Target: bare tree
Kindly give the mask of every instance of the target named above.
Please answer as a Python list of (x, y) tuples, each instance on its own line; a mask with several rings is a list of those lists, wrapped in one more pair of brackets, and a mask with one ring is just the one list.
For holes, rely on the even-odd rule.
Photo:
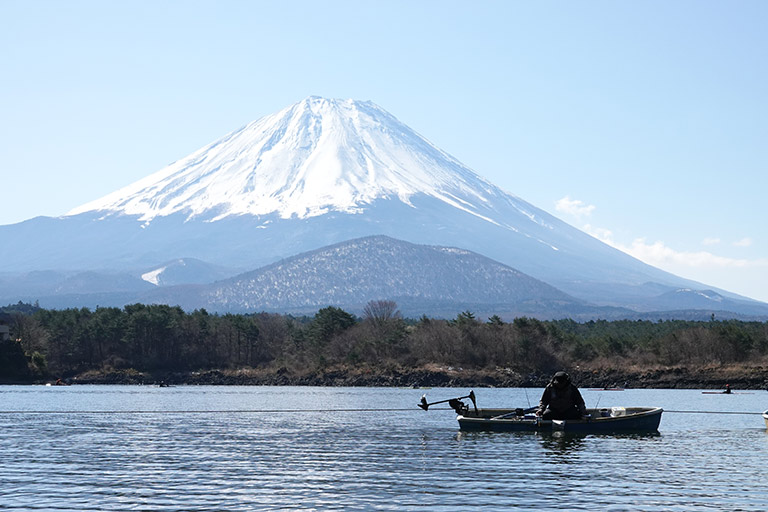
[(390, 300), (370, 300), (363, 309), (363, 315), (364, 319), (370, 321), (375, 326), (379, 327), (392, 320), (402, 318), (395, 302)]

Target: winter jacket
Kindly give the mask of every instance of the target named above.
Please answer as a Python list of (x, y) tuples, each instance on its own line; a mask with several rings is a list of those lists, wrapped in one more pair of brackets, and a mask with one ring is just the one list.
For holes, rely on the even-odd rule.
[(541, 414), (548, 408), (555, 413), (564, 413), (574, 408), (578, 408), (580, 415), (586, 415), (586, 409), (585, 403), (577, 387), (573, 384), (569, 384), (563, 389), (557, 389), (551, 382), (545, 389), (542, 395), (539, 406), (538, 413)]

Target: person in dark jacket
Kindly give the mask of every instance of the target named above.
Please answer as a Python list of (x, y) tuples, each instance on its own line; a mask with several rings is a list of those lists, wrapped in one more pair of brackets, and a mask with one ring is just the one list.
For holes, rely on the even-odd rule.
[(546, 420), (556, 420), (579, 419), (586, 415), (586, 410), (585, 403), (578, 389), (571, 381), (570, 377), (566, 372), (560, 371), (555, 374), (543, 392), (538, 409), (536, 414)]

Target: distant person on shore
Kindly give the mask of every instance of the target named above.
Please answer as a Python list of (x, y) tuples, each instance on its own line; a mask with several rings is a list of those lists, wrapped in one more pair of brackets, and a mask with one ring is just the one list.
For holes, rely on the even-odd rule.
[(572, 383), (569, 375), (563, 371), (556, 372), (550, 382), (546, 387), (542, 395), (539, 406), (536, 414), (546, 420), (556, 420), (579, 419), (586, 415), (586, 408), (585, 403), (577, 387)]

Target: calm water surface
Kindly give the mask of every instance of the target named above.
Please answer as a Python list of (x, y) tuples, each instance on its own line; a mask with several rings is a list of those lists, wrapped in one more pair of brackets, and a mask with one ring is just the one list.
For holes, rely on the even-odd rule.
[[(387, 389), (375, 388), (74, 386), (68, 387), (0, 386), (0, 511), (73, 511), (408, 510), (681, 510), (768, 511), (768, 436), (761, 415), (691, 414), (664, 412), (658, 435), (598, 435), (574, 436), (528, 433), (461, 433), (452, 410), (423, 411), (415, 406), (424, 391), (431, 401), (467, 394), (468, 389)], [(699, 390), (632, 390), (609, 392), (582, 390), (588, 406), (662, 406), (665, 410), (744, 411), (755, 413), (768, 409), (768, 391), (729, 395), (703, 395)], [(537, 401), (541, 390), (505, 389), (475, 389), (480, 407), (526, 406)], [(402, 409), (407, 411), (375, 412), (366, 409)], [(274, 410), (299, 410), (308, 412), (262, 412)]]

